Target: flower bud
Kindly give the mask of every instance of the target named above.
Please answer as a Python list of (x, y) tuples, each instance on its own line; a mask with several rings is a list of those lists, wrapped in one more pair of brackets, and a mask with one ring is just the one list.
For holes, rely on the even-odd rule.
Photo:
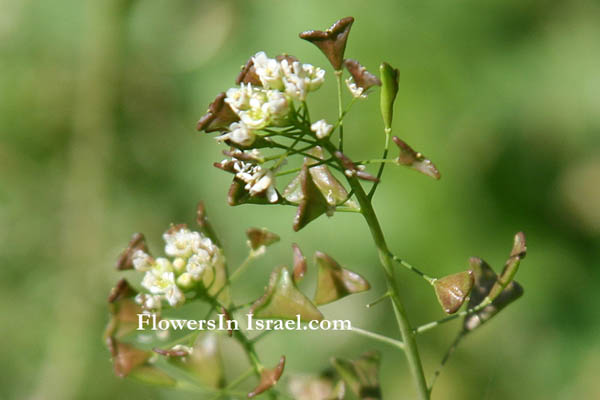
[(380, 107), (384, 123), (386, 129), (391, 129), (393, 117), (393, 107), (399, 86), (399, 70), (392, 68), (389, 64), (384, 62), (380, 67), (380, 75), (382, 84), (382, 88), (380, 96)]

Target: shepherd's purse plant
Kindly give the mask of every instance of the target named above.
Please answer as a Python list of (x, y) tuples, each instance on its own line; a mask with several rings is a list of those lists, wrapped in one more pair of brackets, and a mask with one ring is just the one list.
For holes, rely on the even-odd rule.
[[(381, 334), (350, 326), (351, 332), (382, 343), (405, 354), (415, 388), (406, 389), (406, 398), (430, 399), (437, 375), (462, 340), (523, 294), (523, 288), (513, 279), (526, 252), (525, 235), (517, 232), (505, 266), (499, 275), (482, 259), (471, 257), (465, 270), (442, 277), (431, 277), (390, 250), (372, 203), (387, 166), (406, 167), (437, 180), (441, 176), (433, 162), (393, 134), (394, 103), (399, 89), (399, 71), (385, 62), (380, 65), (378, 77), (352, 58), (345, 58), (345, 48), (354, 19), (350, 16), (336, 22), (328, 29), (302, 32), (299, 37), (317, 46), (330, 63), (337, 88), (336, 119), (329, 121), (309, 111), (310, 99), (326, 80), (327, 72), (286, 53), (272, 57), (260, 51), (250, 57), (235, 80), (235, 85), (217, 96), (197, 125), (199, 132), (216, 133), (215, 139), (226, 146), (225, 158), (213, 164), (233, 177), (227, 196), (229, 205), (291, 206), (296, 209), (292, 227), (297, 232), (321, 216), (334, 217), (339, 211), (359, 214), (369, 228), (387, 286), (367, 307), (390, 300), (399, 333)], [(173, 224), (164, 234), (164, 256), (152, 256), (143, 235), (136, 233), (117, 261), (118, 270), (132, 270), (131, 281), (123, 279), (113, 288), (108, 299), (111, 318), (103, 336), (112, 356), (115, 373), (121, 377), (133, 377), (146, 382), (197, 392), (210, 399), (264, 396), (274, 399), (382, 399), (378, 375), (380, 356), (378, 352), (367, 352), (350, 361), (331, 354), (331, 373), (300, 376), (284, 372), (286, 356), (265, 366), (254, 346), (258, 341), (268, 339), (268, 333), (292, 320), (304, 324), (326, 320), (318, 307), (371, 288), (365, 277), (342, 266), (332, 256), (317, 250), (313, 258), (318, 270), (316, 290), (312, 300), (298, 288), (309, 264), (300, 247), (292, 242), (291, 267), (279, 266), (270, 274), (264, 295), (249, 304), (236, 304), (230, 285), (246, 273), (248, 265), (281, 238), (265, 228), (248, 228), (248, 257), (231, 274), (217, 234), (208, 218), (203, 202), (197, 208), (197, 228)], [(356, 159), (345, 152), (345, 118), (365, 97), (373, 95), (379, 87), (382, 149), (379, 159)], [(416, 327), (409, 322), (397, 282), (397, 267), (407, 269), (430, 284), (446, 317)], [(416, 336), (460, 318), (463, 326), (431, 377), (427, 380)], [(189, 333), (182, 335), (174, 329), (140, 330), (140, 326), (170, 326), (165, 318), (195, 302), (207, 303), (209, 309), (203, 320), (196, 320)], [(233, 379), (226, 374), (220, 350), (231, 346), (230, 341), (236, 341), (247, 355), (249, 368)], [(269, 321), (271, 329), (256, 333), (240, 328), (243, 314), (260, 321)], [(216, 313), (223, 330), (220, 335), (212, 326), (196, 327)], [(253, 376), (257, 378), (248, 391), (239, 389)], [(277, 384), (283, 378), (287, 385)]]

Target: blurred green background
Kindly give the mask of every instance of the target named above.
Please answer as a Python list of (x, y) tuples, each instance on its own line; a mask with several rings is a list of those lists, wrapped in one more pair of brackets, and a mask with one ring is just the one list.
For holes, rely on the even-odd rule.
[[(287, 207), (228, 206), (225, 199), (230, 177), (211, 166), (222, 150), (209, 135), (195, 133), (195, 124), (215, 95), (231, 85), (240, 65), (260, 49), (272, 56), (286, 51), (305, 61), (326, 67), (326, 61), (313, 46), (296, 38), (299, 31), (325, 28), (343, 15), (356, 17), (346, 53), (374, 71), (384, 59), (402, 71), (393, 132), (433, 159), (443, 174), (439, 183), (402, 168), (389, 168), (374, 202), (393, 251), (433, 275), (443, 275), (466, 268), (468, 256), (481, 256), (499, 270), (509, 251), (513, 234), (522, 229), (528, 236), (529, 253), (517, 277), (525, 288), (525, 296), (465, 341), (439, 378), (433, 399), (600, 399), (600, 335), (597, 305), (600, 301), (600, 4), (589, 1), (467, 0), (461, 1), (255, 0), (251, 1), (65, 0), (58, 1), (2, 0), (0, 6), (0, 305), (2, 344), (0, 363), (0, 399), (185, 399), (199, 396), (160, 390), (115, 377), (100, 334), (108, 319), (105, 296), (119, 277), (112, 265), (134, 231), (144, 231), (156, 252), (161, 247), (161, 234), (170, 222), (193, 222), (196, 201), (204, 200), (232, 265), (242, 261), (246, 252), (244, 232), (248, 226), (264, 226), (282, 235), (282, 242), (261, 259), (235, 288), (240, 303), (259, 296), (273, 266), (291, 261), (290, 242), (297, 241), (308, 255), (319, 248), (371, 280), (375, 289), (322, 308), (328, 318), (350, 318), (356, 326), (390, 334), (396, 333), (388, 304), (366, 311), (363, 306), (384, 290), (381, 271), (365, 224), (357, 214), (339, 214), (330, 219), (322, 217), (296, 235), (291, 229), (294, 210)], [(274, 364), (280, 354), (287, 354), (286, 374), (319, 372), (333, 355), (353, 357), (369, 347), (383, 350), (382, 387), (386, 399), (412, 398), (414, 391), (403, 355), (348, 333), (302, 333), (271, 334), (258, 348), (267, 364)], [(356, 159), (378, 156), (383, 140), (377, 94), (356, 106), (346, 122), (347, 152)], [(419, 279), (400, 270), (402, 293), (414, 325), (442, 317), (432, 291)], [(429, 377), (459, 326), (456, 322), (418, 338)], [(327, 83), (310, 99), (313, 117), (334, 119), (336, 87), (329, 70)], [(313, 267), (303, 288), (312, 294)]]

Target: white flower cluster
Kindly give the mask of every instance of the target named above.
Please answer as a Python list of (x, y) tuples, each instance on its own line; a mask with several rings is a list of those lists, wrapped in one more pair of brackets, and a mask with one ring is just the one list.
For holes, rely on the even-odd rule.
[(243, 146), (250, 146), (256, 138), (255, 132), (268, 126), (281, 126), (285, 124), (290, 108), (290, 104), (294, 99), (304, 101), (308, 93), (318, 89), (324, 81), (325, 72), (323, 69), (284, 58), (280, 62), (276, 59), (268, 58), (264, 52), (259, 52), (251, 59), (257, 75), (262, 84), (262, 88), (254, 87), (250, 84), (241, 84), (241, 87), (230, 88), (226, 93), (225, 101), (238, 116), (240, 121), (232, 123), (226, 133), (215, 138), (220, 141), (229, 140)]
[(253, 196), (263, 193), (265, 193), (269, 202), (274, 203), (278, 200), (278, 195), (275, 189), (275, 180), (273, 171), (252, 163), (239, 160), (233, 159), (233, 168), (237, 178), (241, 179), (246, 184), (244, 188)]
[(177, 226), (172, 228), (163, 235), (165, 243), (165, 253), (173, 258), (172, 262), (166, 258), (161, 257), (154, 259), (142, 250), (137, 250), (133, 255), (133, 264), (135, 269), (146, 273), (141, 284), (155, 296), (141, 295), (135, 300), (146, 309), (156, 309), (160, 307), (160, 300), (164, 297), (172, 307), (185, 303), (185, 296), (182, 289), (189, 289), (202, 281), (204, 275), (208, 270), (212, 274), (214, 270), (224, 266), (224, 258), (221, 250), (208, 238), (198, 232), (190, 231), (186, 226)]

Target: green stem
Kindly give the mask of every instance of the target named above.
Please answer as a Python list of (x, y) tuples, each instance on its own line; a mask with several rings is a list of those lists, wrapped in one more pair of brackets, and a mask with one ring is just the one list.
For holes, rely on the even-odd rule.
[(400, 341), (369, 331), (361, 329), (356, 327), (352, 327), (352, 331), (358, 334), (378, 341), (383, 343), (388, 344), (400, 349), (404, 350), (404, 344)]
[(436, 279), (429, 276), (424, 273), (418, 269), (402, 259), (392, 254), (390, 254), (393, 260), (408, 269), (420, 276), (430, 284), (433, 285), (436, 280)]
[(385, 145), (380, 166), (377, 175), (377, 179), (368, 194), (368, 199), (372, 199), (378, 186), (382, 176), (387, 161), (387, 157), (389, 150), (389, 145), (391, 134), (391, 128), (387, 127), (385, 129)]
[(344, 113), (342, 99), (342, 70), (338, 70), (340, 71), (335, 71), (336, 80), (337, 84), (338, 104), (338, 110), (339, 132), (339, 143), (338, 147), (340, 152), (343, 152), (343, 139), (344, 141), (343, 132), (343, 121)]
[[(379, 257), (385, 273), (385, 277), (404, 345), (407, 358), (416, 389), (420, 400), (429, 400), (429, 393), (416, 341), (415, 334), (412, 329), (402, 302), (399, 297), (397, 285), (393, 270), (393, 261), (385, 240), (384, 235), (370, 200), (359, 181), (356, 177), (347, 177), (348, 182), (354, 192), (362, 211), (364, 217), (369, 227), (373, 239), (378, 250)], [(324, 145), (331, 154), (335, 154), (337, 150), (330, 142), (324, 142)]]
[(493, 299), (486, 297), (480, 304), (473, 308), (465, 310), (455, 314), (453, 314), (439, 320), (427, 323), (418, 327), (414, 330), (415, 334), (419, 334), (430, 330), (444, 323), (449, 322), (455, 319), (476, 313), (492, 303)]

